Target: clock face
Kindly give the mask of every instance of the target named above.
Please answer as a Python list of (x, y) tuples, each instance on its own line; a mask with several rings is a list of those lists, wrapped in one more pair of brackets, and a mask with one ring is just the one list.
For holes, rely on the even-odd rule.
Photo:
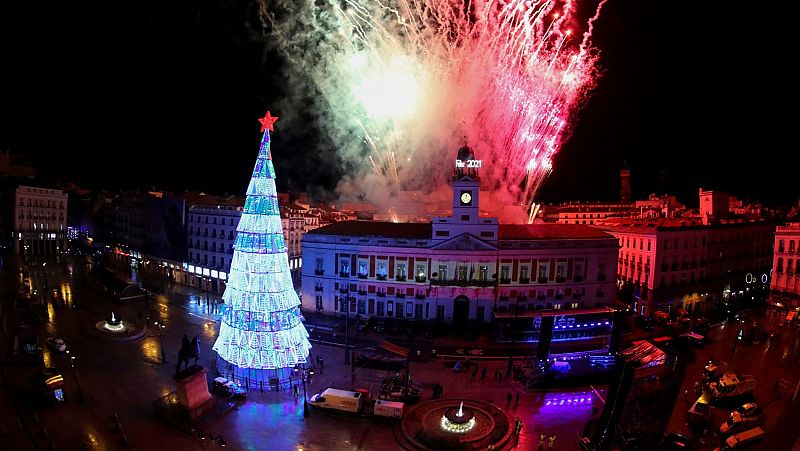
[(468, 192), (462, 192), (460, 199), (462, 204), (465, 205), (469, 205), (471, 202), (472, 198), (470, 193)]

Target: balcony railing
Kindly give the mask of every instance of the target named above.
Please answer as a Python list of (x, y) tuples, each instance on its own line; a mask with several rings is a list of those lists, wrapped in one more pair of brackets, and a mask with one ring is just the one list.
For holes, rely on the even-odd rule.
[(418, 276), (414, 278), (417, 283), (425, 283), (427, 280), (428, 279), (424, 276)]
[(358, 294), (362, 296), (367, 295), (367, 290), (360, 290), (362, 289), (358, 290)]
[(384, 292), (378, 292), (376, 293), (377, 297), (386, 297), (386, 293)]
[(366, 279), (368, 278), (368, 274), (359, 274), (357, 275), (359, 279)]
[(403, 282), (401, 281), (406, 281), (406, 276), (403, 276), (399, 275), (395, 277), (395, 280), (398, 281)]
[(404, 299), (406, 296), (406, 294), (401, 292), (397, 292), (395, 296), (399, 299)]
[(582, 282), (583, 280), (583, 276), (574, 276), (573, 279), (574, 282)]
[(606, 275), (604, 274), (599, 274), (597, 277), (597, 281), (605, 281), (606, 279)]
[(315, 291), (319, 292), (323, 291), (323, 287), (321, 286), (315, 286), (314, 289)]
[(415, 297), (418, 300), (424, 300), (426, 297), (426, 295), (424, 294), (416, 294)]
[(314, 272), (315, 275), (320, 276), (320, 275), (324, 275), (324, 270), (322, 269), (315, 269)]
[(343, 278), (348, 278), (350, 277), (350, 273), (348, 272), (341, 272), (340, 271), (339, 276)]
[(560, 276), (562, 277), (556, 277), (555, 279), (556, 283), (565, 283), (566, 281), (566, 277)]
[(548, 282), (548, 278), (546, 277), (539, 277), (537, 280), (538, 283), (543, 284), (544, 284)]
[(507, 301), (509, 300), (509, 296), (504, 295), (500, 295), (499, 298), (500, 301)]
[(501, 284), (509, 284), (511, 283), (511, 279), (509, 278), (500, 278), (499, 280)]
[(431, 279), (431, 285), (442, 286), (457, 286), (466, 287), (470, 286), (485, 287), (489, 287), (497, 285), (495, 281), (463, 280), (435, 280)]
[(519, 283), (522, 284), (526, 284), (530, 283), (530, 278), (526, 277), (520, 277), (519, 279)]

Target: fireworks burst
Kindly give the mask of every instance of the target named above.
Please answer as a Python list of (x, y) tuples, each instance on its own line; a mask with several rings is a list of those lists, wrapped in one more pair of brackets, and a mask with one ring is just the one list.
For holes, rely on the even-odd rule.
[[(302, 6), (294, 2), (277, 8), (280, 14), (268, 14), (277, 41), (296, 69), (322, 94), (316, 106), (322, 116), (331, 117), (339, 130), (328, 129), (345, 163), (353, 170), (348, 192), (376, 202), (376, 183), (384, 188), (383, 192), (430, 187), (434, 179), (451, 173), (454, 145), (465, 139), (483, 161), (482, 177), (485, 188), (506, 193), (507, 203), (531, 205), (535, 192), (552, 169), (553, 158), (568, 134), (570, 119), (585, 94), (594, 85), (596, 54), (591, 51), (591, 30), (605, 0), (597, 4), (594, 16), (584, 23), (577, 16), (575, 0), (545, 1), (521, 0), (330, 0), (323, 2), (307, 0)], [(580, 36), (572, 31), (583, 26), (585, 32)]]

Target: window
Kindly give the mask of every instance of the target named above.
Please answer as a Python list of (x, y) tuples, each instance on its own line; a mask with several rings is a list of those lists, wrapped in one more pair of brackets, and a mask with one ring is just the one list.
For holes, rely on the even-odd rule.
[(322, 295), (316, 295), (316, 306), (315, 308), (318, 312), (323, 310), (323, 299)]
[(394, 308), (394, 302), (392, 301), (387, 301), (387, 316), (392, 316), (393, 314)]
[(397, 265), (397, 269), (396, 278), (404, 280), (407, 276), (406, 263), (398, 263)]
[(522, 266), (520, 266), (520, 274), (519, 276), (521, 280), (529, 281), (529, 267), (525, 265)]
[(574, 267), (573, 279), (574, 281), (579, 282), (583, 280), (583, 275), (584, 271), (583, 268), (583, 262), (575, 262)]
[(463, 281), (467, 280), (467, 266), (465, 265), (459, 265), (458, 270), (458, 280)]
[(553, 309), (556, 310), (561, 310), (562, 308), (562, 304), (560, 303), (557, 303), (553, 304)]
[(779, 273), (783, 273), (783, 260), (782, 258), (778, 258), (776, 271)]
[(601, 262), (598, 266), (598, 272), (597, 279), (598, 281), (602, 281), (606, 280), (606, 271), (605, 264)]
[(484, 265), (480, 265), (479, 268), (479, 280), (484, 282), (488, 280), (488, 266)]
[(350, 273), (350, 260), (348, 259), (341, 259), (340, 262), (340, 275), (344, 276), (345, 275), (349, 275)]
[(357, 302), (357, 313), (362, 315), (366, 314), (366, 304), (365, 300), (361, 299), (360, 298)]
[(323, 259), (321, 258), (316, 258), (315, 263), (315, 270), (318, 275), (323, 273)]
[(368, 276), (368, 262), (365, 260), (359, 260), (358, 263), (358, 275), (364, 277)]
[(795, 251), (795, 242), (796, 241), (792, 240), (790, 241), (789, 242), (789, 247), (788, 249), (789, 253), (794, 253)]
[(448, 280), (447, 279), (447, 265), (439, 265), (438, 268), (438, 276), (439, 280), (444, 281)]
[(650, 251), (651, 249), (651, 240), (648, 239), (647, 244), (647, 251)]
[(382, 301), (378, 301), (377, 304), (377, 315), (379, 316), (383, 316), (385, 315), (384, 310), (384, 302)]
[(419, 281), (423, 281), (426, 277), (426, 265), (424, 264), (420, 264), (416, 265), (416, 277)]
[(444, 231), (438, 230), (440, 231), (436, 231), (436, 236), (439, 237), (448, 237), (449, 235), (449, 231)]
[(562, 282), (566, 280), (567, 268), (567, 263), (565, 262), (558, 262), (556, 265), (556, 278), (558, 282)]
[(509, 281), (510, 279), (510, 267), (508, 266), (501, 266), (501, 270), (500, 277), (501, 281)]
[(785, 243), (784, 240), (780, 240), (779, 243), (779, 247), (778, 251), (780, 252), (784, 252), (785, 247)]
[(668, 250), (668, 241), (666, 238), (663, 243), (663, 250)]
[(387, 273), (387, 263), (384, 261), (379, 261), (377, 264), (377, 275), (382, 277), (386, 277)]
[(538, 268), (538, 279), (540, 283), (546, 282), (548, 278), (549, 268), (549, 264), (547, 263), (539, 263)]

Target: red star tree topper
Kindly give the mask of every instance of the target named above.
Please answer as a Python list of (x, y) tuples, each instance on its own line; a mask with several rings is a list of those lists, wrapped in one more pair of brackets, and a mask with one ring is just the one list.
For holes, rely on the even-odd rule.
[(263, 132), (267, 129), (274, 132), (273, 125), (278, 119), (278, 117), (273, 117), (269, 111), (268, 111), (264, 117), (259, 119), (259, 121), (261, 124), (261, 132)]

